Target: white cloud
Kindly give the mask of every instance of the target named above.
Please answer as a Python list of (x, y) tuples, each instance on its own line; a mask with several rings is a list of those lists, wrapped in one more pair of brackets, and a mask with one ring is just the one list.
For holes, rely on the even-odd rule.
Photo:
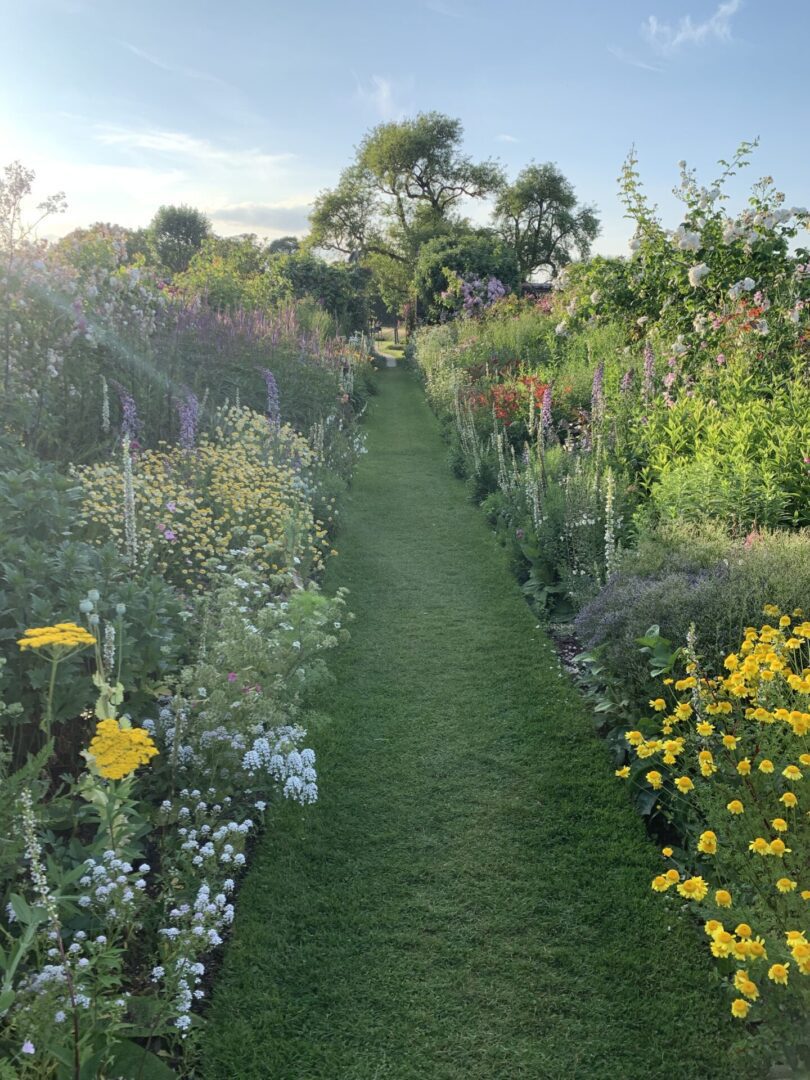
[(662, 68), (641, 60), (618, 47), (608, 46), (608, 52), (618, 60), (623, 63), (644, 70), (655, 72), (661, 72)]
[(125, 151), (138, 152), (199, 164), (215, 165), (231, 170), (275, 173), (294, 157), (289, 153), (267, 154), (255, 148), (235, 149), (216, 145), (208, 141), (180, 132), (149, 128), (142, 129), (97, 125), (95, 136), (96, 141), (106, 146), (119, 148)]
[(308, 230), (308, 220), (314, 198), (305, 200), (293, 199), (274, 203), (248, 202), (235, 203), (211, 209), (209, 213), (215, 224), (223, 223), (229, 231), (237, 227), (242, 231), (252, 231), (258, 228), (264, 235), (277, 235), (302, 234)]
[(398, 120), (404, 117), (408, 109), (398, 102), (394, 84), (391, 80), (379, 75), (373, 74), (365, 84), (355, 74), (356, 86), (356, 97), (366, 109), (372, 112), (381, 120)]
[(195, 69), (171, 64), (129, 42), (121, 42), (124, 48), (143, 61), (160, 70), (185, 78), (213, 84), (222, 87), (231, 87), (225, 81), (214, 75)]
[(496, 141), (507, 143), (518, 143), (520, 139), (510, 134), (502, 133), (495, 136)]
[(726, 41), (731, 39), (731, 21), (742, 5), (742, 0), (725, 0), (708, 19), (701, 22), (694, 22), (689, 14), (682, 17), (676, 25), (659, 21), (656, 16), (650, 15), (642, 27), (644, 35), (655, 48), (664, 53), (671, 52), (685, 45), (702, 45), (712, 40)]

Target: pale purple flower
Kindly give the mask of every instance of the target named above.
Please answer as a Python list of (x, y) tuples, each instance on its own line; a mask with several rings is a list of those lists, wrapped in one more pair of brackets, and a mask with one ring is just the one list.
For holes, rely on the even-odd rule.
[(628, 369), (621, 381), (620, 386), (621, 393), (624, 394), (628, 393), (632, 384), (634, 373), (632, 369)]
[(32, 1055), (35, 1053), (36, 1049), (34, 1045), (31, 1040), (27, 1040), (22, 1044), (21, 1052), (28, 1055)]
[(197, 429), (199, 422), (199, 402), (196, 396), (190, 391), (186, 391), (184, 398), (176, 404), (180, 421), (180, 428), (179, 443), (182, 449), (189, 450), (193, 448), (196, 442)]
[(541, 430), (544, 436), (549, 437), (552, 427), (552, 387), (550, 383), (544, 390), (541, 414)]
[(133, 396), (118, 382), (113, 380), (112, 383), (118, 394), (122, 410), (121, 435), (132, 440), (136, 438), (142, 426), (137, 414), (137, 408)]
[(280, 400), (278, 386), (273, 372), (268, 369), (263, 369), (262, 374), (266, 383), (267, 393), (267, 402), (266, 411), (268, 419), (273, 423), (280, 423)]

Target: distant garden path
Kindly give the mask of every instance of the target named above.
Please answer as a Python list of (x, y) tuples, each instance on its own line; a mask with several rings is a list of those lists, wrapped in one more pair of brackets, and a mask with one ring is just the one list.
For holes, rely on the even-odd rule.
[(483, 518), (448, 471), (443, 444), (416, 379), (402, 367), (380, 372), (381, 391), (368, 417), (369, 453), (361, 462), (327, 586), (347, 585), (356, 619), (351, 643), (334, 664), (337, 679), (321, 703), (332, 720), (311, 738), (319, 753), (322, 799), (311, 809), (283, 808), (284, 826), (269, 829), (242, 890), (234, 932), (217, 982), (203, 1056), (207, 1080), (525, 1080), (723, 1078), (738, 1075), (718, 1032), (718, 1001), (704, 950), (686, 922), (673, 917), (647, 887), (660, 861), (593, 731), (592, 721), (527, 607)]

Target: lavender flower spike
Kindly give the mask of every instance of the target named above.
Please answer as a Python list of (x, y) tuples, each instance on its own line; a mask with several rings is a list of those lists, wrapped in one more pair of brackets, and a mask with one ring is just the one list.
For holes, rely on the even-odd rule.
[(263, 369), (262, 372), (267, 388), (267, 417), (273, 423), (280, 424), (280, 400), (278, 386), (274, 374), (268, 369)]

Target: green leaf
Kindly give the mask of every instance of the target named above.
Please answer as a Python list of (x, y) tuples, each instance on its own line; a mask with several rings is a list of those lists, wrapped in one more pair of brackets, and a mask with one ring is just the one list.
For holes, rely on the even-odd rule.
[(112, 1059), (113, 1068), (121, 1075), (136, 1080), (177, 1080), (177, 1074), (162, 1059), (152, 1052), (130, 1040), (124, 1040), (113, 1046)]

